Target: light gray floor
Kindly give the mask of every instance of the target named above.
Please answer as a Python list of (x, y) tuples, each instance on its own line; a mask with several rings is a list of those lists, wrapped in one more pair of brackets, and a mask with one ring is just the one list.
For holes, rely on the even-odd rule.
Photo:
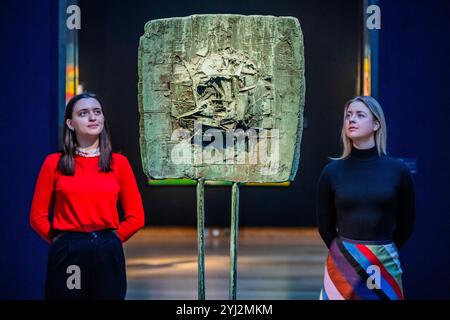
[[(327, 251), (318, 234), (316, 229), (294, 228), (241, 228), (239, 232), (237, 299), (318, 299)], [(197, 299), (197, 237), (195, 228), (144, 228), (125, 244), (125, 252), (127, 260), (127, 268), (128, 284), (127, 299)], [(206, 245), (206, 299), (228, 299), (229, 255), (229, 232), (225, 229), (211, 229), (207, 230)]]

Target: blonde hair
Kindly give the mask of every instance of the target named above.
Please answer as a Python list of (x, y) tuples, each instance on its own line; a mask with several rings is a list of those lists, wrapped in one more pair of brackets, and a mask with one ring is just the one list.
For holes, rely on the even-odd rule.
[(329, 158), (335, 160), (339, 160), (348, 158), (350, 156), (352, 148), (352, 140), (346, 136), (345, 131), (345, 126), (346, 116), (347, 110), (351, 103), (359, 101), (363, 103), (371, 112), (374, 118), (378, 121), (379, 125), (378, 129), (375, 133), (375, 142), (379, 155), (386, 154), (386, 148), (387, 132), (386, 123), (383, 111), (379, 103), (375, 98), (368, 96), (357, 96), (352, 99), (346, 102), (344, 110), (343, 126), (341, 132), (341, 138), (343, 146), (343, 151), (340, 157), (336, 158)]

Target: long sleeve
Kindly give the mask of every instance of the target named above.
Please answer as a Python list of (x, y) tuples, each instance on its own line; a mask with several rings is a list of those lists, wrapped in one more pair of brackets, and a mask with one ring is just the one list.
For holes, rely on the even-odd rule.
[(51, 156), (47, 156), (42, 165), (35, 185), (35, 189), (30, 212), (30, 223), (33, 229), (43, 238), (50, 243), (51, 241), (51, 233), (52, 227), (49, 218), (53, 203), (54, 193), (54, 162)]
[(398, 196), (398, 206), (396, 218), (396, 228), (394, 232), (394, 241), (397, 247), (401, 248), (410, 236), (413, 230), (415, 219), (415, 198), (414, 185), (412, 177), (407, 167), (404, 167), (402, 174), (400, 186)]
[(120, 224), (117, 232), (122, 242), (124, 242), (130, 238), (137, 231), (144, 226), (145, 219), (143, 206), (141, 196), (137, 186), (134, 174), (127, 158), (122, 156), (121, 159), (119, 179), (120, 187), (120, 199), (122, 207), (124, 211), (124, 219)]
[(329, 249), (333, 240), (337, 236), (336, 225), (336, 212), (334, 204), (334, 194), (332, 188), (329, 172), (327, 171), (327, 167), (325, 167), (320, 175), (317, 187), (316, 205), (318, 222), (319, 232), (323, 240)]

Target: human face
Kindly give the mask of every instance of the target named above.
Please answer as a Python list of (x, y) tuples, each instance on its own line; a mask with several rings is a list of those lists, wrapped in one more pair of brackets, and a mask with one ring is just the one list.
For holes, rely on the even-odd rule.
[(374, 117), (372, 113), (364, 103), (360, 101), (356, 101), (351, 103), (348, 107), (346, 111), (345, 118), (345, 132), (346, 136), (354, 142), (370, 140), (374, 138), (374, 133), (379, 129), (380, 125), (378, 121)]
[(66, 120), (66, 125), (72, 130), (73, 128), (78, 136), (92, 137), (97, 136), (100, 134), (104, 127), (104, 117), (100, 103), (96, 99), (92, 98), (83, 98), (76, 102), (73, 109), (72, 114), (72, 118)]

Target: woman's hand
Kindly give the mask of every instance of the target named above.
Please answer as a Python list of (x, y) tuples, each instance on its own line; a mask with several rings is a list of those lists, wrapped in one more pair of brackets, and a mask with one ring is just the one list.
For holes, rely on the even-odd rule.
[(52, 243), (55, 243), (60, 237), (64, 235), (64, 233), (59, 233), (59, 234), (52, 238)]
[(112, 230), (112, 231), (115, 235), (117, 237), (120, 239), (119, 234), (118, 236), (117, 230)]

